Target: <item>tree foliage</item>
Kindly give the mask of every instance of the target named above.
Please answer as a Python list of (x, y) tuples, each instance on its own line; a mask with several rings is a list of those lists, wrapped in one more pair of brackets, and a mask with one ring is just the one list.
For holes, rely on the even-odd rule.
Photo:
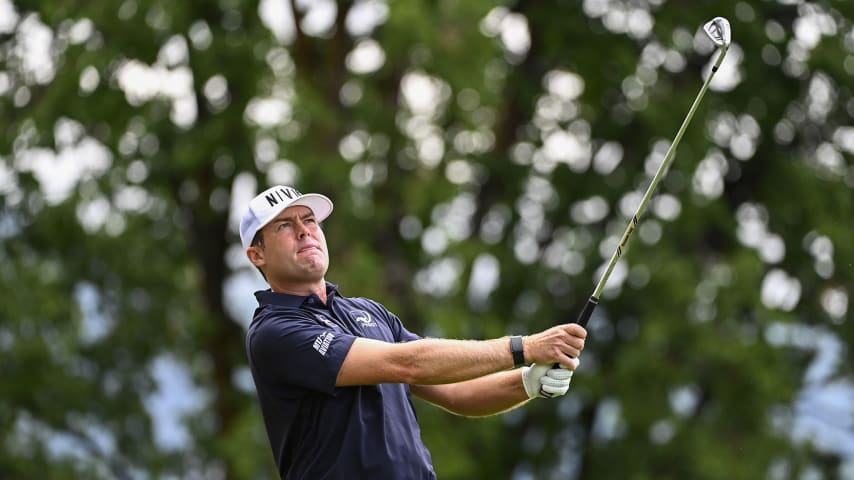
[(731, 19), (734, 43), (589, 325), (590, 339), (569, 395), (485, 419), (462, 419), (417, 401), (418, 414), (440, 478), (799, 478), (801, 474), (841, 475), (844, 458), (804, 424), (834, 430), (849, 411), (821, 412), (809, 407), (822, 387), (850, 390), (852, 262), (854, 102), (848, 80), (854, 71), (854, 7), (842, 2), (484, 1), (205, 2), (44, 0), (0, 3), (0, 305), (0, 432), (0, 478), (272, 478), (276, 477), (245, 360), (243, 335), (261, 279), (243, 258), (236, 230), (237, 216), (250, 197), (268, 185), (282, 183), (332, 196), (336, 210), (325, 226), (333, 263), (328, 277), (347, 295), (375, 297), (399, 315), (410, 330), (435, 337), (484, 338), (535, 331), (573, 319), (587, 298), (717, 54), (697, 28), (716, 14)]

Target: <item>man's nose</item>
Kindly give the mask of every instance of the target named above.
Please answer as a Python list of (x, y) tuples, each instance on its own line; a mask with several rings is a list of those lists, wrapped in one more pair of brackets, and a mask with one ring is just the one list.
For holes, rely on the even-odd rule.
[(297, 223), (296, 228), (297, 238), (301, 239), (304, 238), (309, 235), (308, 229), (305, 225), (301, 223)]

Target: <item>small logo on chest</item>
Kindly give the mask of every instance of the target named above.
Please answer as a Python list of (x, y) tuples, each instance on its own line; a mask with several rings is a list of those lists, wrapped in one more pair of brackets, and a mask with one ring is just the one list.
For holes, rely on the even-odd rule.
[(330, 327), (334, 328), (335, 324), (330, 320), (320, 314), (315, 314), (316, 318), (323, 323)]
[(356, 323), (363, 327), (377, 327), (377, 323), (372, 319), (369, 313), (363, 310), (354, 310), (349, 313)]

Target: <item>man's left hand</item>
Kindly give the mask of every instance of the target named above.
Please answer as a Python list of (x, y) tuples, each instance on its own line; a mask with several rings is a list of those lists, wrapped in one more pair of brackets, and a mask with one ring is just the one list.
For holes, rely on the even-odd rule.
[(569, 388), (573, 372), (563, 368), (554, 368), (550, 366), (542, 365), (523, 366), (522, 373), (522, 378), (524, 387), (529, 398), (543, 397), (540, 392), (541, 390), (549, 394), (551, 398), (566, 394)]

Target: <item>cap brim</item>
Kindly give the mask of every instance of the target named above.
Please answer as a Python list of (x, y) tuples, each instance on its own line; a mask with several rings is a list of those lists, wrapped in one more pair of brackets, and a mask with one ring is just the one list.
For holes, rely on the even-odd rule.
[(296, 200), (288, 205), (288, 207), (297, 206), (304, 206), (312, 210), (317, 221), (321, 222), (327, 218), (331, 213), (333, 209), (333, 202), (327, 197), (320, 194), (308, 193), (310, 194), (304, 194)]

